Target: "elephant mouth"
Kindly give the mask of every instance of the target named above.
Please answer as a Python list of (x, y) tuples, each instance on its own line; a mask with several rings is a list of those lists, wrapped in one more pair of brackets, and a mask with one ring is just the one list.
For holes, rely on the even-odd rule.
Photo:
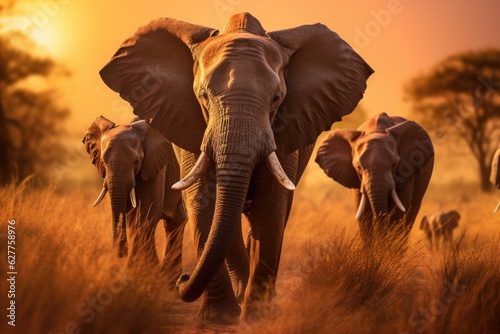
[[(108, 191), (108, 188), (105, 182), (103, 185), (103, 187), (99, 195), (92, 205), (92, 207), (95, 207), (101, 203)], [(131, 204), (133, 208), (136, 208), (137, 204), (136, 198), (135, 187), (133, 187), (130, 192), (130, 198)]]
[[(367, 197), (366, 193), (363, 188), (360, 189), (361, 195), (361, 199), (355, 217), (356, 220), (359, 220), (364, 212), (366, 207)], [(393, 189), (392, 189), (390, 193), (392, 198), (394, 202), (397, 206), (403, 213), (406, 212), (406, 209), (402, 203), (397, 193), (395, 188)]]
[[(208, 155), (202, 152), (199, 157), (197, 161), (190, 172), (182, 179), (173, 185), (171, 189), (178, 190), (182, 190), (186, 189), (195, 183), (201, 176), (210, 164), (211, 160)], [(295, 185), (293, 183), (288, 177), (284, 171), (281, 165), (275, 152), (273, 151), (267, 156), (266, 161), (267, 165), (272, 174), (281, 186), (282, 186), (286, 189), (291, 191), (295, 189)]]

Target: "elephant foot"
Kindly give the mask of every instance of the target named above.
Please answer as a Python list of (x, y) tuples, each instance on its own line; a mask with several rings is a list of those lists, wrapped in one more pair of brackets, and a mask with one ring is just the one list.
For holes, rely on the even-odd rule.
[(277, 313), (277, 304), (270, 300), (266, 300), (268, 301), (263, 301), (250, 303), (246, 303), (243, 308), (241, 318), (245, 323), (251, 325), (259, 322), (265, 319), (274, 317)]
[(231, 298), (225, 298), (216, 302), (211, 302), (207, 300), (206, 296), (203, 296), (201, 305), (197, 315), (197, 319), (202, 323), (214, 324), (221, 325), (239, 325), (239, 318), (241, 311), (240, 307), (233, 296), (228, 296)]

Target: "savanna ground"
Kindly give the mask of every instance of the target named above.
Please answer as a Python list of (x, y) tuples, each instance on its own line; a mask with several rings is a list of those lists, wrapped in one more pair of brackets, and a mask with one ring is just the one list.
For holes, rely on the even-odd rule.
[[(411, 235), (408, 249), (404, 253), (386, 244), (366, 254), (356, 236), (357, 226), (354, 220), (354, 208), (347, 191), (331, 181), (327, 186), (300, 186), (296, 191), (293, 211), (286, 230), (275, 303), (263, 306), (260, 314), (252, 315), (252, 323), (229, 327), (199, 325), (195, 320), (198, 303), (189, 304), (181, 302), (165, 285), (165, 277), (156, 271), (138, 272), (124, 270), (123, 261), (116, 258), (111, 250), (111, 230), (109, 201), (95, 208), (90, 207), (99, 189), (76, 188), (69, 192), (60, 192), (56, 186), (46, 189), (34, 189), (29, 183), (0, 189), (1, 280), (0, 284), (2, 317), (0, 324), (0, 333), (181, 333), (210, 332), (277, 333), (500, 333), (500, 214), (494, 216), (492, 211), (500, 196), (498, 192), (483, 194), (468, 186), (434, 186), (429, 189)], [(417, 226), (422, 214), (453, 207), (463, 214), (454, 244), (443, 252), (429, 254)], [(16, 237), (16, 328), (7, 325), (7, 300), (6, 261), (7, 225), (9, 219), (15, 219)], [(184, 269), (189, 273), (195, 264), (189, 228), (187, 228), (184, 249)], [(163, 234), (157, 229), (157, 240), (161, 249)]]

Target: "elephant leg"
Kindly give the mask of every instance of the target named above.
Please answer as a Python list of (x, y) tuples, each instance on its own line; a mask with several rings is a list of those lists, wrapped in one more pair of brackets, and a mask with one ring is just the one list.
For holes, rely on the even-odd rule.
[[(215, 177), (213, 163), (207, 170), (203, 176), (190, 187), (183, 192), (183, 198), (188, 214), (188, 220), (194, 235), (194, 243), (196, 250), (198, 261), (202, 253), (209, 234), (214, 213), (216, 192)], [(217, 272), (201, 297), (201, 303), (197, 317), (199, 321), (224, 324), (237, 322), (240, 312), (240, 308), (233, 292), (232, 284), (227, 270), (225, 265), (222, 265)], [(183, 177), (190, 171), (196, 162), (197, 156), (182, 150), (180, 162)]]
[(447, 229), (447, 230), (444, 231), (443, 242), (443, 243), (447, 245), (451, 245), (452, 239), (452, 231)]
[(147, 266), (149, 268), (154, 268), (159, 264), (155, 246), (154, 233), (158, 218), (157, 220), (158, 215), (149, 219), (147, 217), (143, 219), (141, 214), (139, 214), (137, 210), (132, 209), (127, 216), (127, 223), (130, 222), (129, 228), (130, 234), (128, 245), (128, 250), (127, 267)]
[[(249, 321), (255, 320), (263, 316), (269, 316), (267, 305), (275, 294), (275, 288), (281, 253), (284, 231), (291, 207), (293, 192), (288, 191), (276, 182), (265, 164), (260, 164), (253, 175), (255, 191), (251, 209), (248, 217), (251, 227), (250, 250), (250, 275), (243, 306), (242, 319)], [(292, 181), (296, 183), (297, 159), (297, 154), (290, 154), (282, 164), (283, 168)]]
[(248, 280), (249, 274), (249, 256), (246, 249), (243, 238), (241, 224), (239, 224), (235, 230), (235, 234), (232, 243), (229, 247), (230, 251), (226, 254), (226, 264), (231, 280), (235, 296), (240, 303), (243, 301), (244, 295)]
[(436, 251), (439, 251), (441, 248), (441, 235), (440, 231), (436, 231), (435, 234), (434, 241), (435, 239), (435, 247)]
[(163, 263), (161, 265), (161, 271), (167, 278), (168, 285), (171, 290), (175, 289), (176, 282), (178, 278), (182, 273), (182, 255), (183, 237), (187, 218), (185, 213), (183, 204), (181, 199), (172, 214), (170, 211), (164, 212), (163, 218), (164, 220), (164, 228), (166, 236), (166, 244)]
[[(366, 203), (364, 212), (358, 221), (359, 231), (361, 239), (366, 247), (370, 247), (373, 240), (374, 229), (373, 224), (373, 216), (371, 210), (370, 204)], [(361, 201), (361, 192), (357, 189), (348, 189), (352, 197), (354, 202), (355, 211), (356, 213), (358, 209)]]
[(166, 167), (164, 167), (155, 177), (145, 182), (137, 176), (135, 189), (137, 201), (137, 208), (130, 211), (129, 215), (131, 219), (126, 220), (130, 223), (132, 238), (130, 243), (129, 259), (133, 265), (135, 263), (154, 268), (158, 267), (159, 263), (154, 238), (156, 227), (161, 217), (164, 200)]
[(427, 246), (427, 247), (431, 252), (433, 249), (433, 238), (432, 231), (430, 230), (426, 230), (425, 233), (426, 240)]

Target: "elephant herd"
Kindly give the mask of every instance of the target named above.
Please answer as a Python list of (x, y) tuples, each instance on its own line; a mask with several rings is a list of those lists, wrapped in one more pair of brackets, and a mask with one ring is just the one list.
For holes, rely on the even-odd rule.
[[(118, 125), (102, 116), (97, 117), (90, 125), (83, 141), (93, 163), (104, 180), (102, 191), (94, 205), (99, 204), (108, 192), (111, 202), (113, 241), (118, 257), (127, 256), (127, 265), (160, 265), (155, 248), (154, 233), (158, 222), (163, 221), (167, 242), (162, 270), (169, 274), (167, 284), (177, 289), (182, 300), (189, 302), (202, 298), (198, 316), (199, 321), (227, 324), (245, 320), (274, 294), (284, 232), (292, 205), (293, 192), (312, 154), (317, 137), (354, 109), (363, 96), (367, 80), (373, 71), (361, 57), (333, 31), (321, 24), (306, 25), (280, 31), (266, 32), (259, 21), (248, 12), (230, 16), (222, 31), (167, 18), (154, 20), (127, 39), (99, 73), (106, 85), (130, 103), (137, 118), (128, 124)], [(332, 130), (319, 148), (316, 161), (332, 179), (349, 188), (357, 207), (356, 215), (363, 240), (368, 244), (382, 232), (382, 226), (396, 229), (406, 238), (416, 218), (433, 170), (434, 152), (430, 137), (420, 125), (404, 118), (381, 113), (354, 130)], [(182, 239), (186, 222), (191, 226), (198, 261), (192, 275), (182, 274)], [(441, 218), (432, 216), (421, 222), (425, 233), (436, 227)], [(242, 213), (249, 220), (250, 231), (247, 241), (243, 240), (241, 226)], [(457, 223), (446, 220), (445, 229)]]

